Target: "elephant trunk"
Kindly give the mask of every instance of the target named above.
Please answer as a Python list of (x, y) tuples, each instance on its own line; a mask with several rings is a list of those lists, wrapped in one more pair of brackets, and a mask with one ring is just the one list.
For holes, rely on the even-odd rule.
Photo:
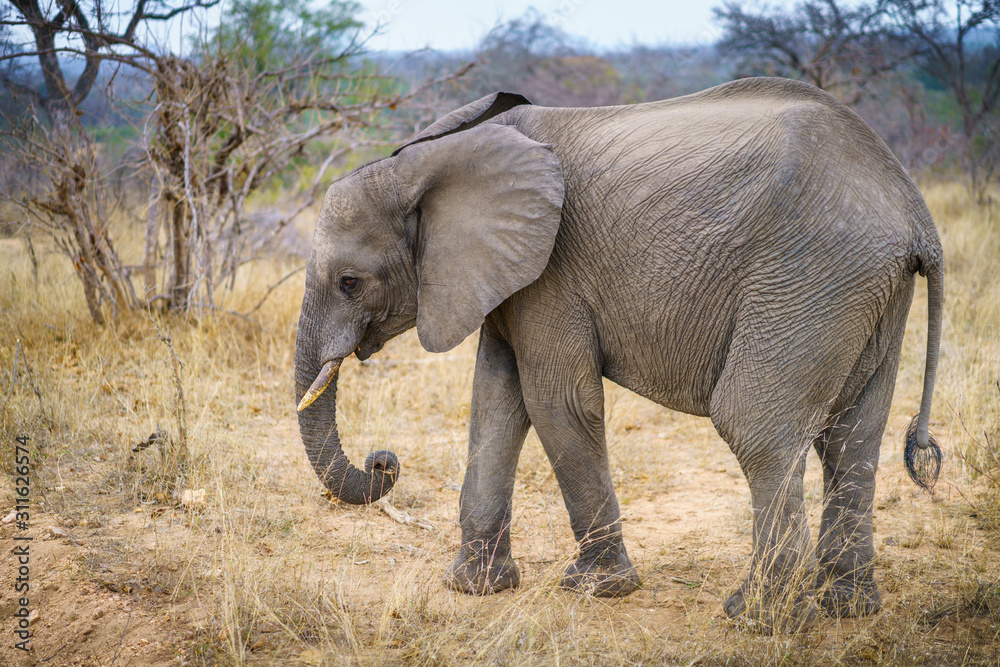
[(335, 497), (349, 504), (366, 504), (378, 500), (393, 487), (399, 472), (398, 459), (392, 451), (382, 450), (371, 453), (366, 459), (364, 472), (352, 465), (343, 451), (340, 441), (336, 421), (336, 393), (340, 359), (327, 363), (322, 369), (302, 358), (308, 354), (300, 347), (297, 352), (296, 371), (296, 400), (299, 405), (298, 417), (301, 437), (309, 460), (322, 483)]

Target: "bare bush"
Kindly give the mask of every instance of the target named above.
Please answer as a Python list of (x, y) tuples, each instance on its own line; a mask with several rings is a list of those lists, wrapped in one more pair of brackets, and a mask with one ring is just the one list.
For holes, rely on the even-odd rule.
[[(31, 42), (13, 43), (13, 34), (7, 34), (0, 63), (6, 64), (0, 82), (16, 101), (14, 108), (22, 110), (18, 117), (6, 119), (11, 124), (3, 133), (29, 172), (41, 177), (31, 184), (22, 181), (25, 170), (10, 169), (9, 159), (5, 161), (6, 193), (22, 209), (29, 227), (36, 226), (53, 239), (57, 247), (70, 258), (82, 285), (90, 315), (98, 324), (106, 321), (102, 304), (110, 304), (113, 313), (136, 308), (140, 305), (116, 247), (107, 221), (111, 218), (102, 174), (98, 169), (97, 153), (88, 128), (79, 121), (79, 105), (91, 92), (104, 59), (122, 60), (121, 47), (134, 48), (139, 28), (148, 22), (165, 20), (199, 7), (214, 5), (217, 0), (173, 4), (167, 0), (137, 0), (129, 13), (107, 12), (101, 4), (87, 6), (73, 0), (43, 6), (36, 0), (9, 0), (4, 26), (30, 35)], [(38, 84), (30, 83), (13, 66), (36, 58), (43, 78)], [(84, 67), (74, 80), (71, 67), (82, 58)]]
[(777, 8), (746, 9), (739, 2), (728, 2), (714, 10), (716, 20), (726, 32), (717, 45), (721, 53), (739, 58), (739, 76), (768, 75), (801, 79), (833, 94), (849, 105), (857, 105), (876, 81), (914, 56), (916, 52), (910, 43), (886, 28), (882, 6), (865, 4), (847, 6), (834, 0), (806, 0), (789, 11)]
[(1000, 63), (1000, 2), (994, 0), (883, 0), (883, 9), (899, 28), (907, 33), (921, 48), (920, 64), (925, 73), (938, 80), (952, 93), (959, 112), (963, 143), (964, 167), (969, 176), (972, 189), (979, 203), (986, 203), (989, 184), (1000, 175)]
[(477, 47), (475, 58), (479, 65), (466, 80), (464, 87), (469, 97), (484, 95), (500, 90), (517, 91), (535, 103), (553, 106), (598, 106), (618, 103), (621, 93), (621, 83), (616, 68), (609, 60), (591, 52), (560, 29), (548, 23), (537, 11), (530, 10), (522, 16), (494, 26)]
[[(29, 97), (33, 108), (45, 108), (50, 124), (32, 122), (10, 135), (38, 173), (45, 174), (52, 194), (47, 197), (23, 196), (19, 200), (29, 219), (40, 224), (76, 263), (92, 318), (104, 322), (103, 304), (111, 303), (114, 313), (156, 303), (177, 311), (216, 307), (216, 289), (227, 281), (231, 289), (237, 267), (251, 260), (312, 202), (338, 158), (393, 136), (388, 111), (410, 101), (427, 86), (408, 92), (363, 60), (364, 38), (355, 3), (337, 1), (315, 11), (303, 1), (247, 0), (230, 4), (220, 25), (200, 38), (191, 54), (183, 56), (154, 49), (138, 36), (137, 27), (144, 21), (168, 18), (211, 2), (174, 6), (139, 0), (124, 32), (111, 32), (98, 4), (91, 19), (74, 3), (72, 21), (62, 14), (38, 20), (37, 0), (13, 0), (23, 15), (19, 25), (35, 29), (37, 48), (33, 54), (19, 53), (6, 57), (9, 61), (37, 54), (46, 73), (46, 90), (62, 91), (51, 99), (14, 80), (4, 79), (7, 89)], [(153, 175), (142, 268), (145, 294), (138, 297), (107, 227), (107, 200), (88, 128), (78, 121), (76, 108), (92, 85), (101, 61), (112, 61), (145, 75), (151, 103), (133, 104), (140, 117), (144, 161)], [(248, 225), (247, 211), (253, 197), (264, 191), (288, 188), (304, 191), (284, 212), (261, 225)], [(85, 54), (87, 67), (71, 90), (66, 84), (59, 55)], [(11, 182), (7, 191), (25, 192), (30, 189)], [(70, 46), (57, 46), (56, 37), (66, 34)]]

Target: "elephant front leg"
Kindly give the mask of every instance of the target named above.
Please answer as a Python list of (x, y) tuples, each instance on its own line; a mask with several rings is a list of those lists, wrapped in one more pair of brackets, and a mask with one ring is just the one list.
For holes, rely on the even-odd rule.
[(482, 328), (472, 394), (468, 464), (460, 498), (461, 550), (446, 574), (445, 582), (453, 589), (472, 594), (486, 594), (517, 586), (520, 582), (520, 572), (511, 555), (510, 532), (512, 516), (512, 496), (518, 457), (530, 424), (523, 402), (515, 357), (509, 345), (487, 325)]
[(628, 595), (641, 585), (623, 542), (619, 508), (612, 480), (604, 433), (603, 388), (600, 371), (589, 347), (584, 346), (577, 357), (569, 347), (545, 359), (548, 363), (537, 364), (528, 359), (525, 364), (524, 392), (531, 419), (555, 472), (579, 549), (579, 556), (568, 568), (562, 580), (562, 586), (600, 597), (620, 597)]
[(626, 551), (622, 537), (620, 524), (616, 518), (615, 522), (598, 529), (576, 534), (579, 545), (579, 554), (575, 562), (568, 567), (561, 582), (561, 586), (599, 597), (624, 597), (640, 587), (640, 581), (633, 565)]

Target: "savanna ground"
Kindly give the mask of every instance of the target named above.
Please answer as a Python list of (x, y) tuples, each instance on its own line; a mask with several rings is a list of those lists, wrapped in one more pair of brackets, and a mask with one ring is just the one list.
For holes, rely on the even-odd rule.
[[(934, 496), (912, 485), (902, 465), (902, 431), (919, 406), (926, 331), (926, 283), (918, 279), (879, 470), (875, 512), (877, 573), (885, 608), (875, 616), (855, 621), (822, 617), (812, 630), (797, 635), (759, 636), (724, 619), (721, 603), (745, 575), (752, 538), (748, 488), (734, 457), (706, 419), (670, 412), (607, 382), (607, 434), (627, 546), (644, 586), (624, 600), (601, 600), (558, 589), (557, 582), (576, 549), (550, 464), (532, 432), (521, 455), (515, 492), (514, 553), (524, 574), (521, 588), (482, 598), (453, 593), (440, 582), (459, 544), (458, 497), (464, 471), (475, 336), (444, 356), (424, 353), (411, 331), (368, 362), (346, 361), (341, 373), (338, 420), (348, 455), (358, 464), (371, 449), (388, 448), (399, 454), (403, 472), (388, 501), (424, 525), (398, 523), (380, 507), (345, 507), (325, 499), (299, 441), (290, 380), (303, 273), (279, 285), (249, 319), (223, 311), (247, 312), (302, 258), (273, 258), (246, 269), (220, 311), (185, 320), (159, 315), (129, 315), (101, 328), (91, 322), (66, 259), (35, 244), (36, 268), (21, 238), (0, 241), (0, 390), (4, 481), (0, 496), (4, 516), (14, 505), (14, 438), (30, 437), (33, 476), (29, 528), (0, 524), (0, 663), (58, 665), (367, 664), (1000, 664), (1000, 486), (965, 463), (1000, 466), (994, 455), (1000, 439), (1000, 215), (972, 205), (960, 184), (925, 183), (925, 193), (942, 235), (947, 263), (945, 326), (932, 423), (946, 456)], [(17, 565), (12, 554), (15, 535), (30, 535), (31, 654), (14, 650)], [(822, 502), (821, 471), (810, 454), (805, 491), (814, 541)], [(170, 436), (137, 452), (132, 451), (161, 426)], [(185, 489), (198, 493), (181, 504)], [(308, 240), (312, 221), (299, 231)]]

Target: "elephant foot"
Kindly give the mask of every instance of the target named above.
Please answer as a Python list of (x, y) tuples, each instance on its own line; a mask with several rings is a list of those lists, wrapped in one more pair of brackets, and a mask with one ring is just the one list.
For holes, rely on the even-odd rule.
[(563, 587), (598, 597), (624, 597), (638, 589), (640, 585), (640, 580), (627, 554), (624, 544), (619, 543), (594, 556), (585, 554), (583, 548), (579, 558), (568, 567), (561, 583)]
[(881, 602), (879, 590), (875, 582), (870, 580), (858, 582), (847, 579), (841, 579), (828, 583), (821, 587), (820, 605), (829, 615), (842, 618), (868, 616), (877, 613), (881, 608)]
[(449, 567), (445, 575), (444, 581), (449, 588), (472, 595), (484, 595), (519, 586), (521, 577), (518, 566), (508, 552), (503, 554), (488, 551), (478, 552), (464, 546), (459, 555)]
[[(749, 630), (760, 634), (793, 633), (808, 629), (815, 621), (818, 615), (818, 607), (811, 592), (801, 590), (795, 594), (776, 585), (768, 586), (762, 594), (750, 595), (750, 582), (745, 583), (725, 601), (723, 606), (727, 616)], [(761, 586), (755, 586), (759, 591)]]

